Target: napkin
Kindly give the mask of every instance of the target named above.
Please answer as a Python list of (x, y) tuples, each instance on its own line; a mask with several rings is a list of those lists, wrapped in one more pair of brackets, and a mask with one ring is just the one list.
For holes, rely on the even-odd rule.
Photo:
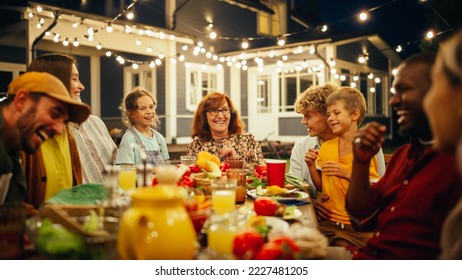
[(78, 185), (71, 188), (63, 190), (57, 193), (52, 197), (47, 200), (46, 203), (62, 205), (67, 205), (71, 204), (80, 205), (94, 205), (98, 204), (102, 200), (104, 200), (107, 196), (107, 192), (103, 184), (81, 184), (83, 185)]

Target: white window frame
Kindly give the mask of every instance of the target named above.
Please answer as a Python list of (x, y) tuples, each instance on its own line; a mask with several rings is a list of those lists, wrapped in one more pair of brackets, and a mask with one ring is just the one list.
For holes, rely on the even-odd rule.
[[(132, 67), (124, 67), (124, 96), (131, 92), (133, 88), (140, 86), (148, 90), (157, 101), (156, 80), (156, 72), (155, 68), (152, 68), (147, 65), (140, 65), (137, 70)], [(140, 75), (139, 76), (139, 84), (133, 84), (132, 76), (136, 74)], [(147, 81), (147, 74), (150, 73), (151, 77), (151, 82)]]
[[(192, 112), (196, 111), (197, 107), (199, 103), (203, 97), (202, 76), (204, 74), (210, 75), (211, 74), (215, 75), (216, 79), (215, 84), (216, 84), (216, 88), (211, 87), (209, 82), (206, 89), (207, 94), (216, 91), (220, 92), (224, 92), (224, 76), (223, 69), (213, 66), (203, 64), (193, 63), (189, 63), (188, 67), (186, 67), (185, 76), (186, 74), (186, 92), (185, 96), (186, 100), (186, 109)], [(197, 84), (193, 86), (191, 83), (191, 77), (192, 73), (196, 73), (197, 77)], [(191, 94), (195, 94), (195, 100), (197, 101), (195, 104), (191, 102)]]

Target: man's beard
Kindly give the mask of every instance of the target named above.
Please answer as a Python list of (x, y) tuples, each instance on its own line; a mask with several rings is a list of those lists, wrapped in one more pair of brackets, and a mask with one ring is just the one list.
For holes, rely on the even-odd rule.
[(39, 147), (40, 145), (34, 146), (32, 140), (36, 133), (35, 122), (34, 118), (36, 117), (37, 108), (33, 105), (26, 113), (25, 111), (24, 117), (20, 118), (18, 122), (18, 126), (20, 133), (21, 145), (21, 149), (30, 154), (34, 153)]

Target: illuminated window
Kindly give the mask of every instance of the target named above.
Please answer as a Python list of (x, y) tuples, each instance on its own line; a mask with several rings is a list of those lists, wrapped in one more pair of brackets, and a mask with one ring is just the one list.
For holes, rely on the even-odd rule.
[(259, 11), (257, 14), (257, 33), (261, 35), (273, 36), (277, 36), (281, 34), (285, 34), (287, 31), (287, 20), (286, 16), (287, 12), (287, 7), (285, 1), (277, 0), (267, 0), (262, 2), (262, 4), (266, 5), (276, 13), (273, 15), (267, 14), (269, 13)]

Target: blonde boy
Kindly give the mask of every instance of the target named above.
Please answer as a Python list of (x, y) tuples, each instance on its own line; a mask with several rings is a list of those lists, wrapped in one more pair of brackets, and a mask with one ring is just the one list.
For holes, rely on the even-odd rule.
[[(326, 102), (327, 110), (328, 123), (334, 133), (337, 137), (324, 143), (317, 154), (315, 150), (310, 150), (307, 156), (310, 160), (306, 161), (314, 184), (317, 190), (328, 196), (330, 199), (324, 202), (333, 210), (328, 220), (319, 221), (320, 229), (329, 239), (332, 246), (346, 246), (363, 247), (368, 239), (371, 237), (371, 233), (362, 233), (354, 231), (351, 226), (348, 214), (345, 208), (345, 199), (348, 187), (352, 169), (353, 158), (352, 149), (353, 149), (352, 142), (356, 131), (364, 119), (366, 108), (366, 103), (363, 94), (354, 88), (348, 87), (340, 87), (329, 96)], [(378, 166), (376, 157), (375, 156), (370, 165), (370, 177), (371, 181), (378, 180)]]

